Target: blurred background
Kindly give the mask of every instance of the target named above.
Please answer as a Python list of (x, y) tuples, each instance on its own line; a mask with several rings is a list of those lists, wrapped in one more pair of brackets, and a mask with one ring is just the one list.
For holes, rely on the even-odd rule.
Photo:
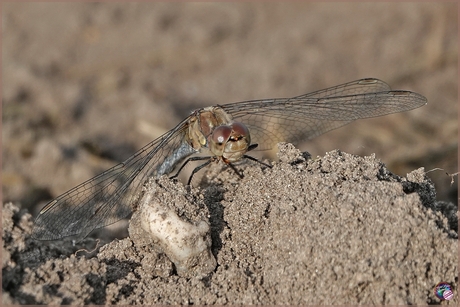
[(457, 176), (453, 185), (445, 172), (454, 173), (458, 171), (458, 65), (457, 4), (436, 2), (420, 3), (269, 3), (262, 2), (212, 3), (15, 3), (3, 3), (3, 30), (2, 179), (3, 201), (15, 201), (34, 213), (49, 200), (128, 157), (144, 145), (172, 128), (196, 108), (253, 99), (294, 96), (366, 77), (381, 78), (393, 88), (415, 91), (427, 97), (428, 105), (409, 112), (356, 122), (297, 146), (315, 157), (334, 149), (360, 155), (375, 154), (393, 172), (401, 176), (420, 167), (445, 169), (427, 173), (436, 185), (439, 200), (458, 202)]

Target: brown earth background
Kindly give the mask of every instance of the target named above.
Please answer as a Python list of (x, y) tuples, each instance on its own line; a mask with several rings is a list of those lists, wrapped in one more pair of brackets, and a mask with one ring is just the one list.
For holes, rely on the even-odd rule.
[[(19, 201), (29, 208), (61, 193), (105, 169), (116, 161), (122, 161), (150, 141), (173, 127), (194, 109), (205, 106), (261, 98), (290, 97), (365, 77), (378, 77), (397, 89), (413, 90), (427, 96), (428, 106), (407, 113), (360, 121), (329, 133), (300, 147), (315, 156), (335, 148), (361, 155), (376, 153), (394, 173), (401, 174), (421, 166), (427, 169), (442, 168), (451, 173), (457, 172), (457, 114), (458, 110), (457, 89), (457, 4), (447, 3), (249, 3), (148, 3), (132, 4), (86, 3), (6, 3), (3, 7), (3, 165), (3, 200)], [(457, 201), (457, 188), (441, 170), (428, 175), (435, 181), (440, 200)]]
[(316, 157), (334, 149), (363, 156), (374, 153), (392, 172), (402, 176), (421, 166), (428, 170), (443, 168), (426, 174), (434, 181), (438, 199), (458, 204), (457, 179), (445, 175), (458, 172), (458, 5), (454, 3), (277, 3), (244, 2), (232, 3), (2, 3), (2, 62), (3, 66), (2, 143), (2, 203), (11, 201), (35, 215), (46, 202), (116, 163), (121, 162), (147, 143), (173, 127), (194, 109), (205, 106), (253, 99), (294, 96), (365, 77), (374, 77), (384, 80), (394, 89), (412, 90), (427, 97), (428, 105), (410, 112), (356, 122), (298, 146)]

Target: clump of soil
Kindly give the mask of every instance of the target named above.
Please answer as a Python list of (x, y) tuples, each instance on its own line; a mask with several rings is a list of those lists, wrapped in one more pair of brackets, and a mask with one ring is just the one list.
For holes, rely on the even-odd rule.
[[(111, 242), (90, 253), (96, 242), (89, 240), (82, 242), (87, 251), (76, 251), (82, 248), (66, 241), (38, 242), (31, 239), (32, 216), (11, 204), (6, 204), (3, 209), (3, 304), (281, 304), (427, 304), (439, 302), (432, 291), (438, 282), (445, 281), (452, 285), (455, 293), (458, 289), (457, 218), (451, 204), (436, 201), (436, 190), (421, 168), (412, 172), (404, 178), (394, 175), (374, 156), (358, 157), (337, 150), (313, 159), (288, 144), (280, 144), (280, 160), (270, 168), (251, 162), (236, 167), (245, 175), (240, 180), (229, 167), (213, 165), (202, 180), (200, 188), (184, 189), (181, 183), (170, 183), (163, 192), (170, 200), (178, 190), (184, 192), (191, 203), (177, 209), (181, 217), (198, 216), (194, 210), (201, 210), (200, 216), (208, 218), (212, 242), (212, 253), (217, 262), (216, 270), (206, 275), (179, 277), (174, 265), (157, 245), (136, 245), (129, 237)], [(456, 296), (449, 304), (458, 304)]]

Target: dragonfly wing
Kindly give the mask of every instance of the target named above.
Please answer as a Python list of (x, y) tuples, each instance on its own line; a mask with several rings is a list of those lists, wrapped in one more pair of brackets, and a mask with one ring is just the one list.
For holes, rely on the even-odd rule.
[(140, 185), (144, 184), (148, 176), (155, 175), (155, 171), (164, 160), (173, 153), (175, 149), (181, 146), (184, 141), (187, 125), (187, 119), (172, 130), (145, 146), (128, 159), (61, 195), (44, 207), (36, 219), (32, 237), (39, 240), (53, 240), (76, 235), (78, 239), (84, 238), (94, 229), (106, 226), (126, 217), (133, 211), (133, 207), (141, 195)]
[(373, 93), (387, 91), (392, 91), (389, 85), (383, 81), (373, 78), (367, 78), (354, 81), (335, 86), (328, 88), (319, 90), (295, 97), (293, 98), (319, 98), (332, 97), (354, 95), (358, 94)]
[[(258, 144), (257, 150), (267, 150), (272, 148), (280, 141), (297, 143), (301, 140), (311, 139), (326, 132), (337, 128), (358, 119), (374, 117), (410, 110), (426, 104), (426, 98), (416, 93), (405, 91), (368, 92), (368, 86), (361, 87), (353, 83), (348, 83), (353, 85), (353, 90), (349, 87), (345, 87), (340, 91), (333, 88), (291, 98), (258, 100), (223, 105), (222, 108), (231, 115), (235, 121), (239, 121), (247, 125), (251, 135), (251, 143)], [(361, 90), (365, 92), (341, 96), (328, 96), (351, 92)], [(378, 82), (379, 87), (385, 88), (382, 83)]]

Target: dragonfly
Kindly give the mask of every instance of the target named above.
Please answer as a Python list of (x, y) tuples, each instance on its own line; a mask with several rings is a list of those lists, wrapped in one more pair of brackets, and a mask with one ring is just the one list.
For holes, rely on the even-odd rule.
[(246, 154), (253, 151), (262, 151), (271, 149), (279, 142), (290, 142), (294, 144), (310, 139), (359, 119), (375, 117), (411, 110), (425, 105), (428, 101), (424, 96), (410, 91), (392, 90), (388, 84), (376, 78), (366, 78), (290, 98), (280, 98), (253, 100), (206, 107), (196, 110), (171, 130), (149, 143), (124, 161), (73, 188), (46, 204), (40, 212), (35, 221), (32, 237), (38, 240), (55, 240), (70, 236), (81, 239), (89, 235), (93, 230), (104, 227), (127, 217), (132, 213), (142, 194), (142, 187), (148, 178), (171, 174), (176, 170), (178, 174), (188, 161), (208, 159), (203, 165), (196, 168), (194, 172), (214, 161), (222, 161), (230, 166), (243, 159), (256, 159)]

